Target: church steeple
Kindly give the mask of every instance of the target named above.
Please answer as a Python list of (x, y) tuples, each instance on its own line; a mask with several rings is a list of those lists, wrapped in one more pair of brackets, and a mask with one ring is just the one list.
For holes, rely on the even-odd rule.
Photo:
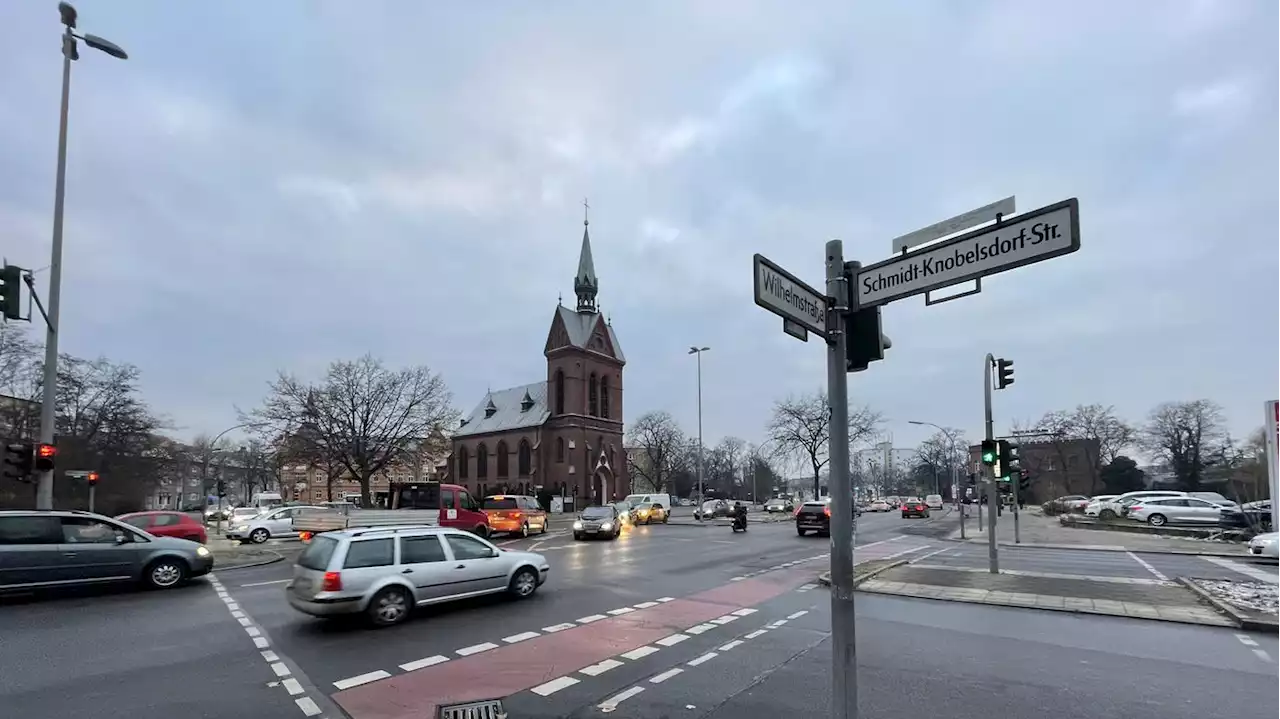
[(577, 296), (577, 312), (594, 313), (598, 311), (596, 300), (598, 289), (598, 279), (595, 272), (589, 237), (589, 206), (584, 198), (584, 230), (578, 267), (574, 280), (574, 289)]

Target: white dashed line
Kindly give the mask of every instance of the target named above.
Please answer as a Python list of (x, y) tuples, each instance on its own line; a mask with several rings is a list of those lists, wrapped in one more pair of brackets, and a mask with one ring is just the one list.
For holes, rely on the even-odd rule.
[(1149, 563), (1132, 552), (1127, 552), (1125, 554), (1139, 564), (1149, 572), (1157, 579), (1161, 581), (1168, 581), (1168, 577), (1156, 569)]
[(276, 662), (269, 665), (277, 677), (285, 677), (290, 675), (291, 673), (287, 666), (281, 662)]
[(620, 656), (629, 660), (637, 660), (655, 653), (659, 651), (658, 648), (650, 646), (643, 646), (636, 649), (621, 654)]
[(799, 592), (806, 592), (813, 589), (817, 587), (818, 585), (810, 583), (811, 584), (805, 584), (800, 586), (797, 590)]
[(296, 704), (306, 717), (318, 716), (322, 712), (315, 701), (306, 696), (295, 699)]
[(479, 644), (466, 647), (456, 650), (457, 654), (464, 657), (495, 649), (499, 645), (489, 642)]
[(742, 645), (744, 642), (741, 640), (733, 640), (719, 647), (719, 651), (729, 651), (737, 647)]
[(658, 640), (655, 643), (665, 647), (671, 647), (690, 638), (688, 635), (682, 634), (674, 634)]
[(942, 553), (948, 551), (948, 548), (942, 548), (931, 552), (930, 552), (915, 558), (916, 559), (911, 560), (913, 563), (922, 561), (928, 558)]
[(637, 609), (646, 609), (656, 606), (660, 603), (656, 601), (648, 601), (640, 603), (633, 605)]
[(267, 650), (268, 651), (262, 651), (261, 653), (264, 659), (269, 662), (275, 662), (279, 661), (279, 657), (275, 652)]
[(724, 625), (737, 620), (740, 617), (730, 614), (732, 615), (726, 615), (710, 620), (712, 624), (720, 625)]
[(573, 623), (563, 623), (542, 628), (542, 631), (546, 633), (553, 633), (573, 628), (577, 625)]
[(237, 618), (237, 620), (242, 626), (247, 627), (252, 626), (252, 621), (243, 615)]
[(1245, 634), (1235, 634), (1236, 638), (1244, 645), (1250, 647), (1252, 652), (1261, 660), (1265, 662), (1273, 662), (1272, 658), (1266, 650), (1261, 649), (1257, 642), (1249, 636)]
[(672, 601), (674, 601), (674, 597), (662, 597), (655, 600), (660, 603), (664, 603)]
[(580, 624), (588, 624), (597, 621), (603, 620), (608, 618), (607, 616), (599, 614), (594, 614), (596, 615), (591, 615), (577, 619), (576, 622)]
[(261, 631), (257, 627), (249, 626), (244, 628), (247, 634), (252, 637), (258, 637), (261, 635)]
[(710, 624), (700, 624), (684, 630), (687, 634), (698, 635), (715, 628), (716, 625)]
[(759, 610), (752, 608), (743, 608), (730, 613), (740, 617), (744, 617), (748, 616), (757, 612)]
[(659, 684), (683, 672), (683, 668), (673, 668), (654, 676), (649, 679), (650, 683)]
[(609, 610), (606, 614), (617, 616), (629, 613), (636, 611), (633, 607), (623, 607), (617, 609)]
[(777, 629), (786, 624), (788, 620), (784, 619), (780, 619), (765, 626), (771, 629)]
[(264, 638), (260, 636), (253, 637), (253, 639), (255, 646), (260, 649), (264, 649), (269, 646), (269, 642)]
[(249, 583), (238, 585), (241, 587), (255, 587), (272, 585), (286, 583), (292, 581), (292, 579), (283, 579), (279, 580), (275, 580)]
[(589, 676), (594, 677), (604, 673), (610, 670), (624, 665), (624, 663), (614, 659), (607, 659), (599, 663), (582, 668), (580, 672)]
[(634, 686), (602, 702), (597, 708), (604, 713), (610, 713), (616, 710), (618, 704), (644, 691), (644, 687)]
[(544, 697), (548, 696), (568, 687), (578, 684), (580, 680), (572, 677), (565, 676), (554, 679), (531, 689), (534, 693)]
[(1263, 661), (1267, 662), (1271, 662), (1272, 660), (1269, 654), (1264, 650), (1260, 648), (1256, 648), (1251, 651)]
[(302, 693), (304, 691), (300, 683), (294, 678), (290, 677), (283, 680), (282, 684), (291, 696), (295, 696)]
[(441, 655), (432, 656), (399, 665), (401, 670), (406, 672), (410, 672), (449, 661), (448, 657)]
[(809, 610), (802, 610), (791, 614), (786, 617), (789, 620), (794, 620), (799, 618), (807, 614)]
[(687, 663), (690, 666), (697, 666), (710, 660), (718, 656), (718, 652), (709, 652), (692, 660)]
[(525, 641), (542, 635), (539, 632), (529, 631), (518, 634), (509, 636), (502, 639), (503, 642), (510, 644)]
[(747, 578), (748, 577), (742, 576), (736, 576), (738, 577), (733, 577), (729, 580), (734, 582), (741, 581)]
[(334, 687), (341, 691), (382, 679), (388, 678), (392, 675), (385, 671), (380, 670), (340, 680), (333, 682)]
[(1236, 638), (1242, 643), (1246, 645), (1246, 646), (1255, 647), (1259, 646), (1256, 641), (1247, 635), (1243, 634), (1235, 634)]
[(758, 637), (768, 632), (768, 629), (760, 629), (744, 635), (744, 638), (749, 639), (753, 639)]

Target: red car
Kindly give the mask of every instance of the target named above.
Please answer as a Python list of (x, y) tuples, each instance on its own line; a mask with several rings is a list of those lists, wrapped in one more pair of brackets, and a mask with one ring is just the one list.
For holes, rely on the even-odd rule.
[(173, 511), (146, 511), (121, 515), (115, 518), (152, 535), (185, 539), (203, 544), (207, 542), (207, 532), (202, 523), (186, 514)]

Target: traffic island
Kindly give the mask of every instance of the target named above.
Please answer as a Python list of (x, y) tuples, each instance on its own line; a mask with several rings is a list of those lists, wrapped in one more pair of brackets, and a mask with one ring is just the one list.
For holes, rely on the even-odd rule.
[[(1098, 522), (1075, 516), (1070, 523), (1063, 523), (1058, 517), (1048, 517), (1029, 511), (1020, 513), (1019, 541), (1015, 541), (1011, 511), (1006, 510), (999, 516), (996, 537), (999, 546), (1092, 551), (1133, 552), (1222, 557), (1245, 561), (1257, 561), (1246, 554), (1242, 544), (1205, 537), (1147, 531), (1147, 526), (1132, 523), (1138, 531), (1117, 531), (1125, 524), (1114, 522)], [(950, 533), (948, 540), (984, 544), (988, 543), (985, 508), (980, 532), (975, 509), (970, 507), (966, 523), (966, 537), (961, 539), (959, 527)]]
[[(854, 566), (853, 586), (857, 587), (862, 583), (881, 573), (902, 565), (907, 564), (909, 560), (905, 559), (892, 560), (886, 559), (867, 561)], [(818, 583), (823, 586), (832, 587), (830, 570), (818, 575)]]
[(1065, 612), (1095, 614), (1213, 626), (1238, 627), (1237, 621), (1202, 604), (1198, 595), (1181, 584), (1157, 580), (1009, 571), (993, 574), (984, 569), (962, 568), (924, 565), (890, 567), (858, 585), (859, 591), (949, 601), (1006, 606)]
[(220, 547), (210, 546), (214, 559), (214, 572), (261, 566), (281, 561), (285, 558), (283, 554), (273, 550), (245, 545), (232, 547)]
[(1204, 602), (1235, 622), (1242, 630), (1275, 633), (1280, 633), (1280, 622), (1277, 615), (1277, 606), (1280, 602), (1280, 591), (1277, 586), (1258, 582), (1239, 582), (1228, 580), (1178, 577), (1177, 581), (1195, 594)]

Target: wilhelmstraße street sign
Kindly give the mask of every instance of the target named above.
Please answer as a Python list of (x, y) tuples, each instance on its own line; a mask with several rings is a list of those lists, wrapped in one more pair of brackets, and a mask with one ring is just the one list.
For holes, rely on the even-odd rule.
[(1073, 198), (1017, 216), (997, 225), (988, 226), (926, 248), (861, 268), (856, 278), (855, 297), (859, 308), (870, 307), (1071, 253), (1080, 248), (1078, 212), (1078, 199)]
[(759, 254), (754, 254), (754, 292), (756, 304), (809, 330), (825, 335), (827, 307), (824, 294), (819, 292)]
[(892, 251), (898, 253), (910, 247), (919, 246), (997, 219), (1001, 215), (1011, 215), (1016, 211), (1015, 197), (1011, 196), (1004, 199), (970, 211), (896, 238), (892, 242)]

